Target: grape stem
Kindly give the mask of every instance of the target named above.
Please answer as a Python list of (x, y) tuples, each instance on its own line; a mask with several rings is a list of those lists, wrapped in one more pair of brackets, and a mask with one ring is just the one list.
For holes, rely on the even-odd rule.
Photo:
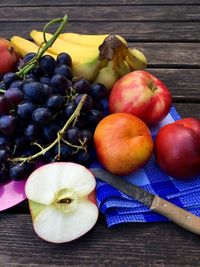
[[(36, 65), (38, 61), (46, 51), (49, 47), (51, 47), (58, 37), (65, 26), (67, 22), (67, 16), (66, 14), (63, 18), (59, 18), (52, 20), (44, 26), (43, 33), (44, 38), (45, 42), (44, 41), (45, 45), (39, 49), (35, 57), (26, 64), (21, 70), (16, 73), (20, 78), (24, 77), (26, 74), (30, 72), (32, 68)], [(47, 41), (45, 36), (47, 28), (52, 25), (57, 23), (60, 23), (60, 25), (56, 31), (53, 35), (52, 38)]]
[(0, 93), (4, 93), (3, 94), (7, 91), (6, 90), (0, 89)]
[(77, 151), (81, 149), (85, 150), (86, 151), (87, 151), (86, 146), (85, 148), (84, 144), (81, 144), (81, 146), (77, 145), (74, 145), (64, 139), (61, 139), (61, 141), (65, 143), (65, 144), (69, 146), (77, 149)]
[(67, 129), (73, 121), (75, 119), (80, 115), (80, 112), (86, 100), (87, 96), (88, 95), (84, 94), (74, 112), (67, 121), (61, 130), (57, 132), (57, 137), (50, 145), (45, 148), (42, 149), (37, 153), (28, 157), (19, 157), (11, 159), (11, 161), (16, 162), (23, 162), (30, 161), (37, 158), (38, 157), (43, 155), (52, 148), (53, 148), (58, 142), (59, 144), (62, 139), (63, 134), (65, 133)]

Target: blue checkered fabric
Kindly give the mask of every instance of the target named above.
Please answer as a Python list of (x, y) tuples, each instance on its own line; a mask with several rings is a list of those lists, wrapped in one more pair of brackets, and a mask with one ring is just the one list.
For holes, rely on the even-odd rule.
[[(198, 177), (189, 181), (184, 181), (176, 180), (169, 176), (160, 169), (156, 162), (154, 155), (153, 155), (149, 162), (145, 166), (145, 167), (130, 175), (122, 177), (126, 180), (154, 194), (158, 195), (167, 200), (191, 212), (196, 215), (200, 216), (200, 177)], [(118, 224), (132, 222), (154, 222), (167, 221), (168, 219), (150, 210), (137, 201), (131, 198), (125, 194), (98, 179), (97, 180), (97, 201), (100, 211), (105, 215), (108, 227), (110, 227)], [(150, 129), (151, 130), (152, 138), (155, 139), (158, 130), (163, 126), (181, 118), (173, 106), (167, 116), (160, 124), (155, 127)], [(90, 167), (103, 168), (96, 160)]]

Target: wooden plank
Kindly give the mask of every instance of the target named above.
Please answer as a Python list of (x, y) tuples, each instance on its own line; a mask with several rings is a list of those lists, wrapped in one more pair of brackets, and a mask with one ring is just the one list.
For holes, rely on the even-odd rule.
[(96, 226), (88, 233), (80, 239), (67, 244), (54, 244), (48, 243), (38, 238), (34, 232), (32, 227), (30, 215), (22, 215), (10, 214), (11, 215), (0, 214), (0, 266), (44, 266), (155, 266), (166, 266), (170, 267), (179, 266), (196, 266), (196, 263), (200, 261), (199, 246), (199, 236), (193, 234), (182, 229), (175, 225), (170, 223), (154, 224), (126, 224), (110, 229), (107, 228), (103, 219), (100, 219)]
[(67, 13), (70, 21), (112, 21), (129, 21), (127, 22), (136, 21), (200, 21), (200, 6), (172, 6), (168, 5), (164, 6), (137, 6), (133, 7), (129, 6), (84, 6), (84, 5), (77, 8), (76, 6), (69, 6), (64, 8), (59, 6), (55, 8), (55, 7), (42, 8), (37, 6), (31, 7), (12, 7), (0, 7), (0, 14), (2, 14), (0, 21), (25, 21), (31, 19), (35, 21), (43, 21), (50, 20), (54, 18), (62, 16), (62, 14)]
[(186, 98), (192, 96), (199, 96), (199, 85), (200, 69), (148, 69), (150, 73), (151, 73), (163, 81), (169, 89), (173, 96), (174, 95), (184, 95)]
[(59, 0), (55, 1), (49, 0), (44, 0), (35, 2), (31, 0), (9, 0), (9, 2), (6, 0), (1, 0), (0, 2), (0, 6), (52, 6), (61, 6), (71, 5), (75, 6), (84, 5), (90, 6), (91, 5), (99, 5), (97, 6), (106, 5), (157, 5), (167, 5), (165, 4), (172, 5), (199, 5), (199, 0), (189, 0), (191, 1), (185, 0), (168, 0), (166, 3), (166, 0), (150, 0), (152, 1), (146, 0), (108, 0), (110, 1), (105, 0), (101, 0), (101, 3), (97, 0), (77, 0), (72, 2), (71, 0)]
[(159, 65), (161, 67), (164, 65), (170, 65), (175, 68), (175, 67), (178, 68), (177, 65), (182, 66), (194, 66), (199, 67), (200, 65), (200, 48), (199, 50), (200, 44), (198, 43), (168, 43), (160, 42), (162, 43), (133, 42), (129, 42), (129, 47), (135, 47), (142, 51), (146, 56), (148, 60), (148, 63), (153, 66)]
[[(182, 42), (180, 41), (189, 42), (200, 42), (200, 23), (190, 22), (147, 22), (114, 22), (70, 22), (70, 20), (65, 29), (65, 31), (71, 32), (95, 34), (106, 33), (120, 34), (125, 37), (129, 41), (146, 41), (150, 42), (153, 41)], [(29, 33), (33, 29), (42, 30), (45, 23), (44, 21), (40, 22), (35, 22), (30, 20), (25, 22), (1, 22), (1, 37), (9, 38), (13, 35), (18, 35), (23, 36), (27, 38)], [(56, 28), (56, 26), (52, 26), (50, 31), (54, 31)]]

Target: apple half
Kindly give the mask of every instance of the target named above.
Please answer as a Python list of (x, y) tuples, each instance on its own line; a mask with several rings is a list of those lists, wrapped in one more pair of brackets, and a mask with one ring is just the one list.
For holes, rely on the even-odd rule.
[(96, 223), (98, 216), (98, 210), (95, 199), (95, 189), (96, 183), (95, 178), (89, 170), (83, 166), (75, 163), (67, 162), (57, 162), (44, 165), (33, 172), (28, 179), (25, 186), (25, 192), (28, 199), (33, 223), (34, 230), (39, 237), (47, 241), (55, 243), (62, 243), (71, 241), (80, 237), (90, 230)]

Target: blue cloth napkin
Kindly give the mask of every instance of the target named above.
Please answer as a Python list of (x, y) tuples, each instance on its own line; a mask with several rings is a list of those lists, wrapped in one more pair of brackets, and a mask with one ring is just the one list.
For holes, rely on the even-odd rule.
[[(200, 216), (200, 177), (189, 181), (178, 181), (169, 176), (161, 170), (157, 164), (153, 155), (149, 162), (145, 166), (145, 167), (130, 175), (122, 177), (126, 180), (154, 194), (156, 194), (169, 201), (189, 211), (198, 216)], [(99, 209), (105, 216), (108, 227), (123, 223), (134, 222), (153, 222), (168, 221), (167, 218), (152, 211), (135, 200), (111, 186), (97, 179), (97, 201)], [(173, 106), (166, 118), (159, 124), (155, 127), (150, 129), (151, 131), (152, 138), (155, 139), (156, 135), (161, 127), (174, 121), (182, 118), (179, 115)], [(90, 167), (103, 168), (96, 160)]]

